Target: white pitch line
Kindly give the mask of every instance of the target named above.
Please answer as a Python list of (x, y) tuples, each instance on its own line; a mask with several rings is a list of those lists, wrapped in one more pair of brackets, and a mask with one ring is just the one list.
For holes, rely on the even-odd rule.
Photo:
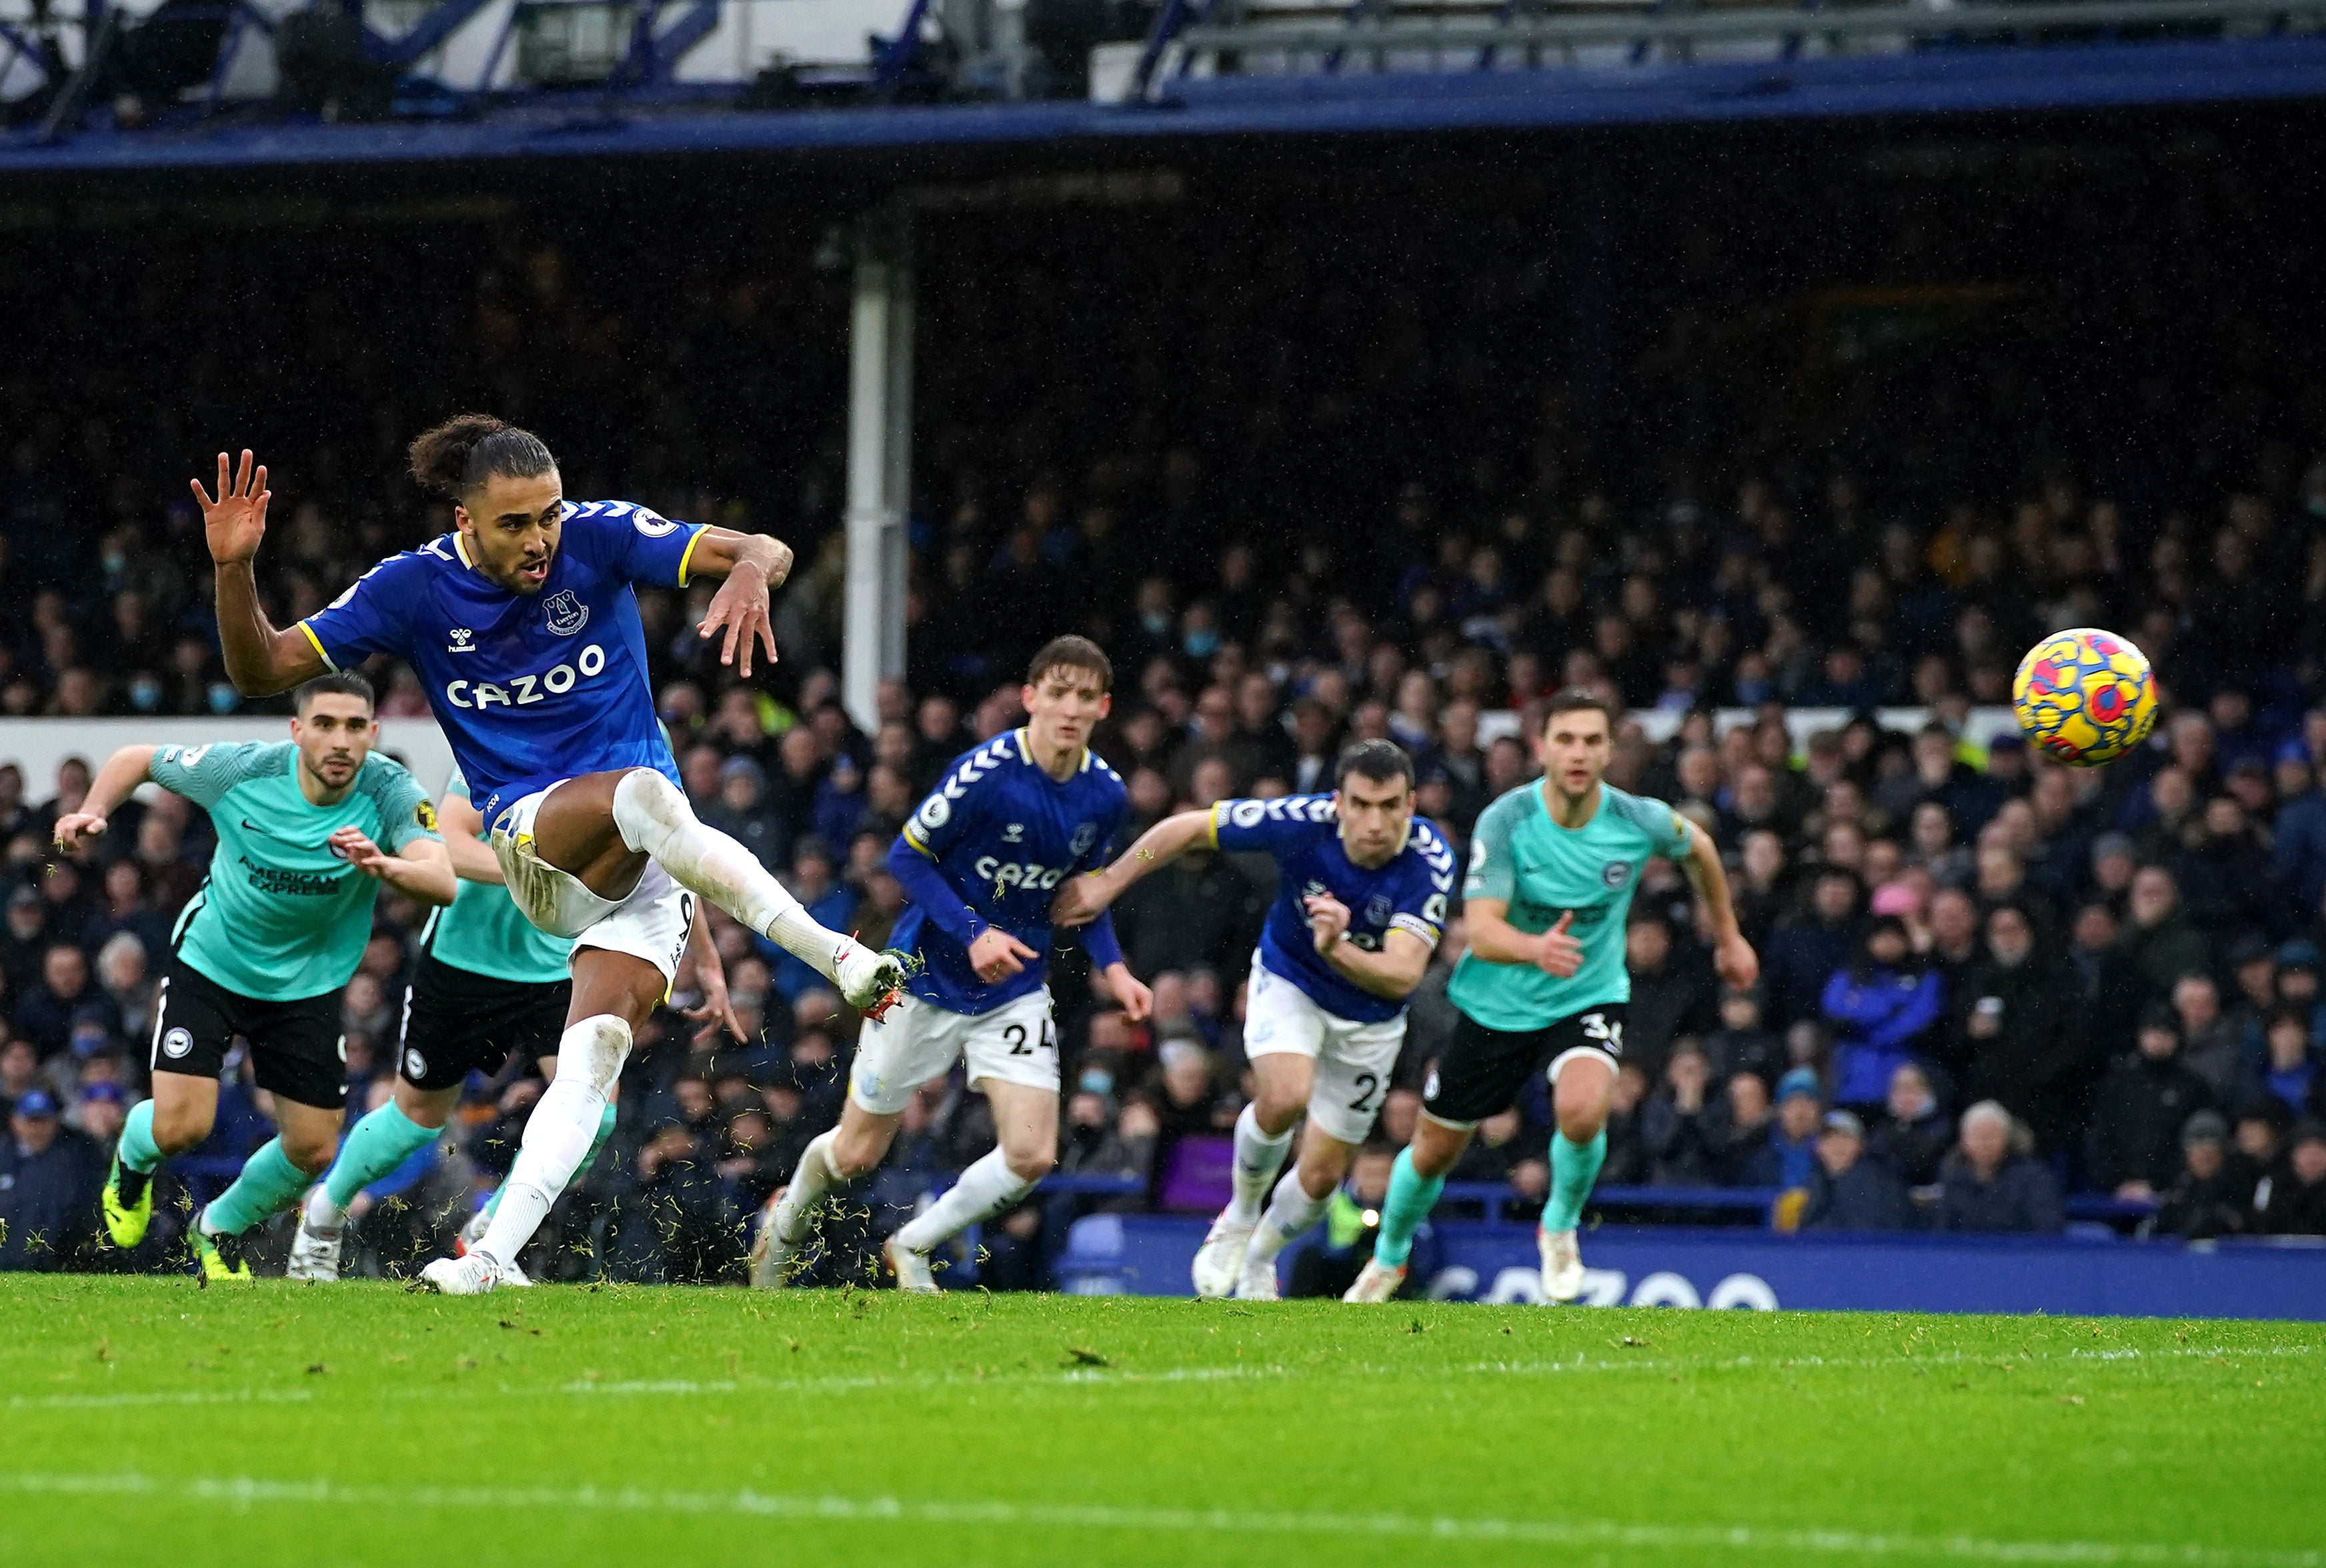
[(306, 1390), (244, 1389), (228, 1391), (191, 1391), (90, 1395), (18, 1396), (10, 1397), (3, 1407), (11, 1410), (58, 1409), (94, 1409), (158, 1406), (199, 1406), (247, 1403), (296, 1403), (311, 1401), (312, 1394)]
[(132, 1496), (242, 1508), (265, 1506), (522, 1510), (734, 1516), (870, 1524), (1014, 1526), (1142, 1533), (1400, 1537), (1451, 1542), (1514, 1542), (1546, 1545), (1919, 1558), (2031, 1563), (2157, 1564), (2173, 1568), (2321, 1568), (2321, 1553), (2312, 1550), (2184, 1544), (1993, 1539), (1970, 1536), (1923, 1536), (1832, 1528), (1644, 1525), (1606, 1520), (1508, 1519), (1402, 1514), (1237, 1510), (772, 1494), (746, 1489), (706, 1492), (619, 1488), (387, 1487), (236, 1477), (167, 1481), (142, 1476), (0, 1473), (0, 1490), (25, 1496)]
[[(1433, 1369), (1349, 1361), (1306, 1368), (1278, 1363), (1168, 1369), (1153, 1372), (1112, 1368), (942, 1373), (930, 1376), (870, 1374), (795, 1378), (572, 1380), (560, 1385), (521, 1387), (497, 1385), (494, 1392), (509, 1398), (566, 1396), (621, 1397), (843, 1394), (878, 1388), (927, 1390), (990, 1387), (1122, 1387), (1196, 1382), (1397, 1375), (1524, 1377), (1750, 1369), (1836, 1370), (1904, 1367), (2081, 1366), (2094, 1372), (2142, 1361), (2288, 1358), (2312, 1354), (2321, 1347), (2288, 1343), (2253, 1347), (2085, 1350), (1977, 1355), (1959, 1353), (1865, 1357), (1586, 1358), (1581, 1350), (1566, 1359), (1484, 1361)], [(104, 1395), (18, 1396), (0, 1403), (0, 1409), (22, 1410), (313, 1402), (321, 1390), (244, 1389)], [(348, 1392), (365, 1399), (473, 1398), (472, 1388), (407, 1385), (381, 1387), (357, 1387)]]

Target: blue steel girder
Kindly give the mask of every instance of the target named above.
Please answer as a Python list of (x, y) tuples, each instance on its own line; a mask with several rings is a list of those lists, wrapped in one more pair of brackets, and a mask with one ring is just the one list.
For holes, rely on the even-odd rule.
[[(643, 40), (649, 52), (649, 65), (644, 79), (653, 81), (669, 81), (684, 55), (715, 29), (720, 20), (721, 0), (693, 0), (674, 23)], [(650, 17), (656, 15), (659, 5), (650, 3), (644, 14)]]
[(437, 47), (490, 4), (490, 0), (444, 0), (405, 33), (393, 40), (364, 25), (363, 33), (367, 56), (376, 63), (409, 66)]

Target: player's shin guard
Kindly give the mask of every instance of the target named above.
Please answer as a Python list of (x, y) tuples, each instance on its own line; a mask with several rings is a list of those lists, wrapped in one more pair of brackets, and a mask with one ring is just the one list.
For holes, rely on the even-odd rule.
[(271, 1139), (248, 1157), (236, 1181), (203, 1210), (201, 1224), (211, 1234), (236, 1236), (294, 1202), (311, 1179), (308, 1173), (296, 1166), (284, 1152), (279, 1139)]
[(999, 1146), (971, 1164), (955, 1184), (931, 1207), (898, 1231), (895, 1241), (914, 1251), (926, 1253), (962, 1230), (1014, 1205), (1036, 1186), (1010, 1171)]
[(154, 1135), (154, 1101), (149, 1099), (138, 1103), (127, 1115), (116, 1147), (116, 1157), (126, 1169), (140, 1173), (151, 1173), (163, 1157)]
[(501, 1202), (477, 1249), (498, 1263), (512, 1265), (582, 1164), (596, 1139), (614, 1086), (631, 1044), (631, 1031), (625, 1022), (609, 1015), (598, 1015), (571, 1025), (560, 1038), (557, 1074), (529, 1116)]
[(1284, 1161), (1292, 1137), (1290, 1127), (1271, 1138), (1260, 1127), (1253, 1105), (1246, 1104), (1234, 1125), (1232, 1200), (1225, 1217), (1238, 1224), (1251, 1224), (1260, 1217), (1261, 1203)]
[(1389, 1268), (1403, 1267), (1409, 1259), (1413, 1235), (1436, 1204), (1445, 1183), (1444, 1176), (1425, 1177), (1414, 1169), (1410, 1147), (1398, 1154), (1382, 1211), (1382, 1220), (1373, 1260)]
[(776, 1235), (787, 1245), (796, 1245), (806, 1238), (808, 1218), (831, 1189), (842, 1181), (829, 1156), (838, 1129), (830, 1129), (813, 1139), (804, 1151), (794, 1176), (777, 1206), (775, 1217)]
[(392, 1099), (367, 1114), (345, 1137), (334, 1163), (306, 1204), (308, 1224), (323, 1230), (335, 1230), (344, 1223), (347, 1207), (358, 1191), (390, 1174), (437, 1137), (442, 1129), (424, 1127), (411, 1120)]
[(1541, 1229), (1553, 1232), (1576, 1229), (1583, 1205), (1605, 1161), (1608, 1139), (1604, 1126), (1588, 1143), (1574, 1144), (1560, 1131), (1550, 1138), (1551, 1186), (1541, 1220)]
[(676, 881), (716, 905), (835, 981), (836, 956), (850, 940), (820, 925), (747, 849), (730, 836), (700, 822), (683, 792), (655, 770), (641, 768), (628, 773), (615, 787), (613, 818), (627, 847), (651, 855)]
[(1254, 1231), (1245, 1257), (1245, 1271), (1271, 1264), (1286, 1245), (1320, 1220), (1330, 1203), (1330, 1191), (1323, 1197), (1312, 1197), (1302, 1185), (1298, 1169), (1285, 1174), (1276, 1186), (1268, 1208)]

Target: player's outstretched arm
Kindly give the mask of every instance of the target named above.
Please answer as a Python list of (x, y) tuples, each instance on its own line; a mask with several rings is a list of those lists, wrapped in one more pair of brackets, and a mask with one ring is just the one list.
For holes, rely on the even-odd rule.
[(453, 872), (460, 879), (498, 886), (505, 885), (505, 878), (494, 852), (480, 838), (484, 825), (481, 815), (466, 794), (448, 790), (440, 797), (435, 809), (439, 827)]
[(150, 781), (150, 765), (157, 748), (151, 746), (128, 746), (116, 750), (98, 771), (84, 798), (81, 810), (60, 816), (54, 827), (54, 841), (58, 850), (69, 853), (106, 832), (110, 812), (138, 786)]
[(359, 829), (346, 826), (332, 833), (328, 841), (332, 849), (358, 869), (420, 901), (440, 906), (451, 905), (457, 893), (457, 879), (445, 844), (433, 839), (416, 839), (407, 842), (400, 854), (389, 855)]
[(1163, 819), (1145, 832), (1123, 855), (1106, 869), (1067, 880), (1053, 902), (1051, 914), (1053, 924), (1072, 928), (1091, 923), (1140, 877), (1175, 859), (1198, 844), (1211, 840), (1213, 812), (1207, 808), (1180, 812)]
[(1716, 943), (1715, 964), (1725, 983), (1740, 989), (1751, 987), (1759, 976), (1758, 956), (1739, 928), (1719, 851), (1708, 834), (1699, 825), (1690, 822), (1689, 849), (1682, 867), (1709, 914)]
[(265, 696), (283, 691), (326, 670), (322, 656), (307, 636), (297, 629), (277, 630), (267, 620), (256, 591), (253, 562), (265, 527), (267, 469), (255, 465), (251, 450), (242, 450), (238, 470), (230, 473), (228, 455), (219, 452), (215, 501), (198, 478), (190, 484), (203, 514), (207, 543), (214, 562), (216, 605), (223, 660), (229, 681), (245, 696)]
[(1346, 938), (1351, 912), (1341, 901), (1327, 894), (1304, 899), (1316, 950), (1334, 970), (1361, 989), (1389, 1001), (1404, 1001), (1418, 986), (1428, 968), (1432, 950), (1429, 944), (1408, 931), (1394, 928), (1386, 932), (1381, 951), (1369, 952)]
[(769, 598), (771, 590), (784, 582), (791, 568), (794, 555), (788, 546), (769, 535), (742, 533), (714, 526), (704, 529), (695, 542), (688, 566), (689, 574), (724, 579), (698, 628), (698, 636), (706, 640), (724, 629), (721, 663), (736, 666), (740, 676), (750, 675), (755, 644), (763, 646), (770, 664), (778, 658), (772, 631)]
[(702, 994), (697, 1006), (684, 1009), (684, 1016), (702, 1025), (692, 1037), (697, 1048), (711, 1044), (723, 1027), (738, 1042), (748, 1043), (749, 1036), (733, 1007), (721, 958), (712, 934), (702, 903), (696, 902), (688, 948), (695, 967), (695, 978)]

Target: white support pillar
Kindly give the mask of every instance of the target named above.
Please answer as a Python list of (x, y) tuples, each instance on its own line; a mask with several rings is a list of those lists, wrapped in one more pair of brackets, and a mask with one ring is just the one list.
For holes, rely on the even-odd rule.
[(846, 531), (846, 588), (842, 659), (842, 700), (854, 721), (869, 732), (876, 726), (879, 682), (905, 672), (906, 529), (910, 496), (910, 437), (912, 414), (914, 300), (908, 210), (900, 204), (869, 214), (857, 227), (851, 348)]

